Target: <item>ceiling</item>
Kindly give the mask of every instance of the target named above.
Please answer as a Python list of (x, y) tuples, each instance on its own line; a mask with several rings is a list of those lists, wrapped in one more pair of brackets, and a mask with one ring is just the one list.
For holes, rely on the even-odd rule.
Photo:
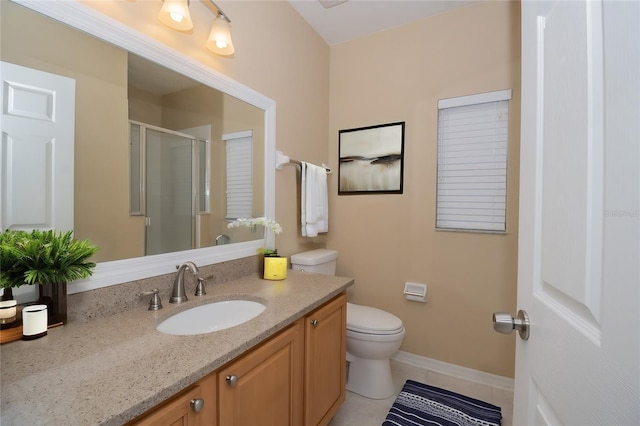
[(477, 2), (479, 0), (349, 0), (345, 1), (335, 0), (288, 0), (299, 13), (329, 45), (333, 45), (371, 34), (455, 9)]

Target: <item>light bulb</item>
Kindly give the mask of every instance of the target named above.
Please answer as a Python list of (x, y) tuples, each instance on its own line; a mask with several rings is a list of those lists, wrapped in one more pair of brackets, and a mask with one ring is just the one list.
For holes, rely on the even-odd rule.
[(170, 13), (171, 20), (172, 19), (177, 22), (180, 23), (182, 22), (184, 18), (183, 15), (182, 15), (178, 13), (177, 13), (174, 12)]
[(234, 51), (233, 43), (231, 37), (229, 23), (223, 15), (218, 15), (214, 21), (213, 25), (205, 46), (214, 53), (227, 56), (228, 55), (232, 55)]
[(189, 12), (188, 4), (187, 0), (164, 0), (164, 3), (158, 15), (158, 19), (165, 25), (176, 30), (185, 31), (191, 30), (193, 26)]

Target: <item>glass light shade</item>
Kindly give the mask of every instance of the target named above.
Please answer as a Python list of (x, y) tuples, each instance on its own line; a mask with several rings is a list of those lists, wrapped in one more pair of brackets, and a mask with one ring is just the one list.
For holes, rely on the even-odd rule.
[(186, 31), (192, 29), (193, 26), (189, 11), (187, 0), (164, 0), (164, 3), (158, 15), (158, 19), (164, 24), (169, 27), (177, 30)]
[(226, 56), (234, 54), (234, 47), (231, 38), (229, 22), (221, 15), (218, 15), (214, 21), (211, 31), (205, 46), (211, 51), (217, 54)]

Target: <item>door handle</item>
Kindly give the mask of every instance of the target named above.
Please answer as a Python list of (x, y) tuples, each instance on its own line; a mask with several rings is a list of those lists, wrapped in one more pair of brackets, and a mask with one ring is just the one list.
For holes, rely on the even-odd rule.
[(516, 318), (511, 317), (511, 315), (507, 313), (493, 313), (493, 326), (495, 331), (505, 334), (510, 334), (513, 330), (517, 330), (521, 338), (526, 341), (530, 335), (530, 323), (528, 315), (525, 310), (519, 310)]

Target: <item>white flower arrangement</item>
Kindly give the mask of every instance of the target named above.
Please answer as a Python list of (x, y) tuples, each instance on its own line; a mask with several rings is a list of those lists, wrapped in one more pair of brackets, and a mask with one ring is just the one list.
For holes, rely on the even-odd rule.
[(231, 222), (226, 226), (229, 228), (248, 227), (255, 231), (256, 226), (260, 225), (267, 229), (271, 230), (276, 235), (282, 233), (282, 227), (276, 221), (262, 217), (256, 218), (239, 218)]
[[(230, 228), (248, 227), (253, 231), (255, 231), (258, 225), (262, 226), (267, 230), (271, 231), (275, 235), (282, 233), (282, 227), (276, 221), (263, 217), (259, 217), (257, 218), (239, 218), (228, 224), (227, 227)], [(259, 252), (266, 256), (278, 256), (277, 249), (273, 248), (264, 248), (259, 250)], [(270, 239), (268, 235), (265, 235), (265, 240), (268, 245), (275, 245), (275, 239)], [(273, 244), (268, 244), (270, 240)]]

